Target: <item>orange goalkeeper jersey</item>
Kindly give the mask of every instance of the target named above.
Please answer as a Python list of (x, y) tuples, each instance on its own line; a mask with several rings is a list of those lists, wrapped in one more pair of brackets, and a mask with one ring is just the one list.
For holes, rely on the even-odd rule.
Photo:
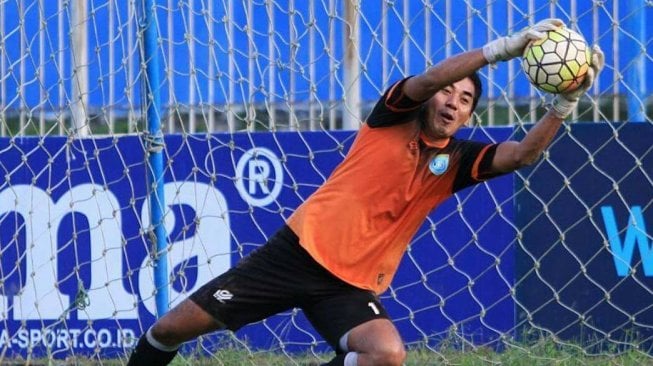
[(389, 89), (379, 101), (358, 134), (348, 154), (324, 184), (305, 201), (288, 219), (288, 225), (298, 236), (301, 244), (313, 258), (340, 279), (355, 286), (381, 293), (389, 286), (409, 242), (431, 211), (455, 192), (490, 177), (489, 169), (497, 145), (454, 139), (439, 144), (435, 143), (422, 134), (417, 116), (420, 103), (411, 100), (402, 94), (401, 89), (404, 79)]

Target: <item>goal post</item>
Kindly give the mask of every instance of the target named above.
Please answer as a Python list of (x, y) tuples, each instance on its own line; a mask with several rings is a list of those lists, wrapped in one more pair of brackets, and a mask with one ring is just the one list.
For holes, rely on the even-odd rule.
[[(137, 340), (159, 316), (258, 247), (328, 178), (353, 143), (356, 131), (383, 92), (398, 79), (421, 72), (448, 56), (471, 49), (547, 17), (559, 17), (605, 51), (607, 68), (536, 164), (461, 191), (429, 215), (408, 247), (392, 286), (380, 297), (410, 350), (408, 364), (468, 362), (503, 362), (502, 356), (530, 362), (574, 360), (583, 363), (592, 358), (650, 364), (653, 350), (653, 235), (653, 178), (651, 80), (650, 22), (653, 8), (644, 1), (399, 1), (299, 0), (234, 1), (110, 0), (80, 1), (0, 0), (0, 256), (0, 363), (66, 360), (125, 360)], [(484, 91), (472, 122), (458, 137), (490, 142), (520, 139), (544, 111), (551, 96), (533, 89), (515, 60), (480, 70)], [(234, 333), (216, 332), (184, 346), (180, 357), (222, 360), (220, 349), (243, 351), (242, 361), (266, 353), (299, 364), (307, 357), (324, 361), (331, 351), (299, 309), (291, 309)]]
[(165, 145), (161, 123), (163, 114), (160, 93), (160, 69), (158, 39), (158, 23), (155, 16), (155, 2), (151, 0), (143, 0), (141, 25), (139, 29), (142, 33), (143, 44), (142, 49), (142, 61), (145, 65), (144, 93), (147, 97), (146, 102), (146, 121), (147, 129), (143, 131), (148, 160), (148, 181), (150, 218), (149, 225), (153, 262), (157, 316), (161, 317), (168, 311), (169, 301), (169, 282), (167, 252), (168, 248), (167, 232), (163, 221), (166, 209), (166, 203), (164, 187), (164, 151)]

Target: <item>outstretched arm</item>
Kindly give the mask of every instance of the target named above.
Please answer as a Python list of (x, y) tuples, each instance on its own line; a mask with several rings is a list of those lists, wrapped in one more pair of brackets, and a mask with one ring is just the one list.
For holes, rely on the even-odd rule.
[(502, 37), (488, 43), (481, 48), (462, 53), (443, 60), (423, 73), (407, 80), (403, 87), (404, 94), (415, 101), (424, 101), (428, 99), (445, 86), (450, 85), (468, 76), (489, 63), (508, 60), (522, 55), (525, 47), (530, 41), (543, 38), (546, 31), (553, 30), (565, 24), (560, 19), (547, 19), (510, 36)]
[(521, 141), (507, 141), (498, 145), (492, 164), (492, 170), (496, 172), (510, 172), (536, 161), (554, 137), (565, 118), (574, 110), (580, 98), (589, 89), (604, 66), (604, 55), (598, 46), (593, 46), (591, 66), (583, 82), (580, 87), (568, 93), (560, 94), (554, 98), (552, 107), (529, 131)]
[(407, 80), (403, 87), (404, 94), (415, 101), (424, 101), (432, 97), (436, 92), (444, 87), (464, 78), (489, 63), (483, 55), (482, 49), (475, 49), (448, 58), (428, 69), (423, 73)]
[(492, 166), (493, 171), (502, 173), (514, 171), (524, 166), (534, 163), (549, 144), (556, 134), (564, 119), (555, 114), (553, 110), (549, 110), (528, 132), (524, 138), (520, 141), (508, 141), (500, 143), (497, 148), (493, 161)]

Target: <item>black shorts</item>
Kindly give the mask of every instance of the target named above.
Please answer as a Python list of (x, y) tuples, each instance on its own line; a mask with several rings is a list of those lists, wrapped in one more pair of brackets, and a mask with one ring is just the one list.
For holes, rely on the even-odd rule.
[(297, 236), (285, 225), (269, 239), (267, 243), (239, 261), (236, 266), (207, 283), (191, 295), (190, 299), (234, 332), (247, 324), (262, 320), (275, 314), (294, 308), (301, 308), (308, 319), (314, 327), (336, 351), (341, 351), (338, 347), (339, 339), (347, 332), (356, 326), (373, 319), (388, 318), (387, 313), (374, 292), (355, 287), (337, 278), (313, 259), (299, 243)]

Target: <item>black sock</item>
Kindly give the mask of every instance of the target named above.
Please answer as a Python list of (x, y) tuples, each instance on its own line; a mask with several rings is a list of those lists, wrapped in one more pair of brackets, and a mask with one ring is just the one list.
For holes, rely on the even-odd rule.
[(343, 366), (345, 361), (346, 353), (342, 353), (344, 354), (338, 354), (337, 356), (327, 363), (322, 365), (323, 366)]
[(171, 351), (163, 351), (156, 348), (147, 340), (147, 336), (144, 334), (139, 340), (137, 345), (132, 352), (132, 353), (126, 366), (164, 366), (171, 362), (177, 353), (177, 350)]

